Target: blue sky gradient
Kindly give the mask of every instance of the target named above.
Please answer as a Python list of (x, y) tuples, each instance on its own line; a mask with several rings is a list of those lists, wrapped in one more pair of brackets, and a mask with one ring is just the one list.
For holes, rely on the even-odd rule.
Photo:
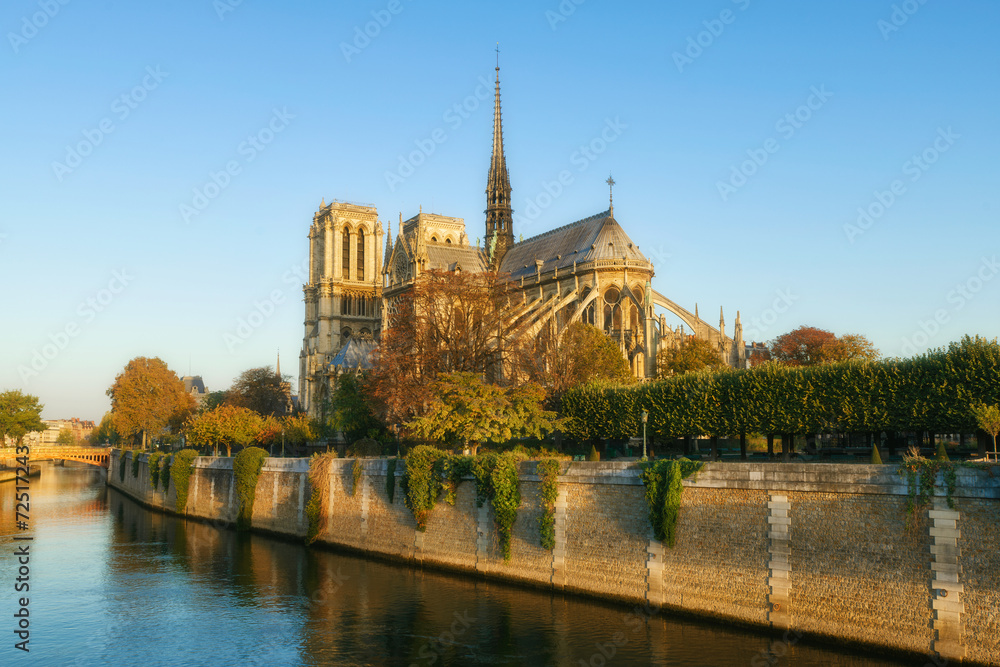
[[(500, 42), (505, 141), (515, 209), (515, 234), (528, 237), (606, 209), (608, 173), (615, 175), (615, 216), (658, 268), (653, 287), (713, 323), (724, 306), (728, 332), (739, 309), (748, 339), (767, 341), (802, 324), (868, 336), (885, 356), (909, 356), (970, 334), (997, 336), (1000, 299), (997, 220), (1000, 4), (984, 1), (806, 3), (750, 0), (684, 3), (388, 1), (267, 3), (260, 0), (104, 3), (13, 0), (0, 7), (0, 64), (6, 149), (0, 165), (0, 286), (5, 314), (0, 389), (18, 388), (42, 397), (46, 418), (100, 418), (110, 405), (104, 392), (132, 356), (159, 356), (180, 374), (201, 374), (210, 390), (226, 388), (243, 369), (272, 363), (280, 347), (283, 372), (297, 374), (303, 315), (301, 299), (308, 226), (322, 198), (372, 203), (393, 229), (420, 209), (465, 218), (470, 238), (482, 237), (492, 118), (491, 109), (495, 43)], [(386, 177), (432, 136), (444, 137), (404, 179)], [(245, 339), (229, 343), (254, 310), (268, 313)], [(573, 181), (553, 198), (545, 190), (566, 169)], [(204, 210), (183, 212), (208, 187)], [(579, 149), (590, 145), (603, 149), (589, 158)], [(858, 226), (859, 207), (875, 214)], [(248, 136), (272, 140), (253, 149)]]

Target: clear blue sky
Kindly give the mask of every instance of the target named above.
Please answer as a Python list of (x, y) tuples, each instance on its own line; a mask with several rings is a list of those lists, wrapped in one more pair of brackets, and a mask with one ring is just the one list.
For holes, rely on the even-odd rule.
[[(656, 266), (655, 288), (714, 323), (723, 305), (729, 332), (740, 309), (748, 338), (767, 341), (802, 324), (867, 335), (886, 356), (907, 356), (970, 334), (998, 335), (1000, 293), (998, 232), (1000, 5), (982, 0), (958, 3), (851, 0), (834, 3), (746, 0), (690, 3), (373, 1), (276, 3), (257, 0), (103, 3), (12, 0), (0, 8), (4, 149), (0, 170), (0, 284), (3, 312), (0, 389), (18, 388), (41, 397), (47, 418), (100, 418), (109, 406), (105, 390), (132, 356), (159, 356), (180, 374), (201, 374), (210, 390), (225, 389), (242, 370), (272, 363), (280, 347), (283, 371), (297, 374), (302, 332), (301, 276), (311, 218), (323, 198), (373, 203), (386, 222), (424, 210), (465, 218), (471, 238), (482, 235), (492, 115), (479, 80), (493, 81), (495, 42), (500, 42), (505, 141), (514, 197), (515, 234), (532, 235), (606, 209), (608, 173), (614, 173), (616, 217)], [(401, 183), (385, 177), (436, 131), (441, 141)], [(245, 341), (226, 344), (258, 305), (270, 313)], [(550, 200), (544, 187), (566, 169), (573, 181)], [(225, 185), (198, 203), (214, 172)], [(185, 221), (180, 206), (205, 206)], [(875, 214), (858, 223), (860, 207)], [(602, 149), (587, 158), (579, 147)]]

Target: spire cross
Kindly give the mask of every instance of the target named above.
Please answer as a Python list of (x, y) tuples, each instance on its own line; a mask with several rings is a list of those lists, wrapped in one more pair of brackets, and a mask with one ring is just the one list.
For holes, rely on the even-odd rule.
[(611, 175), (609, 173), (609, 177), (606, 182), (609, 186), (609, 209), (613, 216), (613, 187), (616, 183)]

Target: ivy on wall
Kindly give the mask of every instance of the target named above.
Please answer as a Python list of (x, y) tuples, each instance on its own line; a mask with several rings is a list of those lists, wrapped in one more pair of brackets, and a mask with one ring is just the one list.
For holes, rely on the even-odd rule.
[(424, 445), (420, 445), (412, 449), (406, 460), (406, 470), (401, 482), (401, 486), (404, 493), (404, 502), (414, 515), (418, 530), (422, 532), (426, 531), (426, 523), (428, 516), (436, 501), (442, 488), (440, 477), (435, 470), (437, 461), (448, 454), (436, 448)]
[(539, 519), (540, 544), (544, 549), (553, 550), (555, 546), (555, 504), (558, 498), (559, 491), (558, 486), (558, 477), (560, 470), (560, 464), (558, 460), (549, 458), (538, 462), (536, 466), (536, 472), (540, 480), (540, 487), (539, 494), (541, 499), (543, 511)]
[(131, 450), (132, 461), (131, 459), (132, 477), (134, 478), (138, 478), (138, 475), (140, 464), (139, 452), (136, 450)]
[[(173, 481), (176, 493), (175, 505), (176, 511), (183, 512), (186, 506), (190, 480), (193, 469), (194, 460), (200, 455), (196, 449), (185, 448), (174, 454), (172, 462), (168, 469), (170, 477)], [(165, 489), (168, 482), (165, 482)]]
[(118, 462), (119, 468), (118, 472), (119, 474), (119, 479), (121, 483), (124, 483), (125, 473), (126, 469), (125, 464), (126, 451), (122, 449), (119, 453)]
[(505, 562), (509, 562), (511, 557), (511, 536), (521, 498), (518, 475), (518, 464), (525, 456), (516, 452), (494, 453), (490, 452), (476, 457), (473, 463), (472, 470), (477, 482), (477, 506), (481, 508), (488, 499), (493, 510), (499, 540)]
[(703, 464), (682, 458), (677, 460), (659, 460), (640, 464), (641, 471), (640, 478), (645, 488), (645, 496), (649, 510), (649, 519), (656, 539), (664, 543), (669, 547), (673, 547), (676, 539), (676, 528), (683, 489), (681, 480), (690, 476), (699, 470)]
[(157, 490), (159, 486), (159, 460), (165, 456), (162, 452), (154, 452), (149, 455), (147, 462), (150, 479), (150, 483), (154, 490)]
[(327, 504), (328, 488), (327, 482), (332, 463), (336, 457), (336, 453), (326, 453), (322, 454), (316, 453), (310, 459), (308, 478), (310, 489), (310, 498), (305, 508), (308, 525), (307, 534), (305, 539), (306, 545), (314, 542), (322, 531), (321, 518), (321, 510)]
[(356, 495), (357, 485), (363, 474), (363, 466), (360, 459), (356, 458), (353, 463), (352, 472), (352, 483), (351, 494), (352, 496)]
[(256, 487), (264, 461), (267, 457), (266, 450), (256, 447), (248, 447), (237, 453), (233, 460), (233, 470), (234, 482), (239, 500), (239, 508), (236, 523), (237, 530), (248, 530), (251, 526)]
[(395, 474), (398, 461), (395, 457), (388, 460), (387, 465), (387, 469), (385, 482), (386, 488), (386, 494), (388, 498), (389, 504), (393, 504), (396, 484)]

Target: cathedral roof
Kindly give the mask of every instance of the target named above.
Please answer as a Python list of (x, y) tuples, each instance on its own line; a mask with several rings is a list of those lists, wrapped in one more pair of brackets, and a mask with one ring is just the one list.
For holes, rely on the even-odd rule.
[(463, 272), (485, 272), (488, 268), (484, 253), (479, 247), (462, 245), (427, 243), (426, 248), (428, 262), (426, 268), (438, 270), (453, 271), (460, 267)]
[(332, 366), (348, 370), (362, 369), (365, 370), (370, 369), (372, 365), (370, 358), (371, 352), (375, 349), (376, 345), (375, 341), (370, 338), (351, 337), (338, 353), (335, 356), (331, 363)]
[(536, 273), (536, 260), (542, 261), (541, 272), (546, 272), (588, 262), (603, 260), (621, 261), (626, 258), (630, 265), (642, 264), (649, 265), (649, 261), (640, 251), (608, 210), (603, 212), (525, 240), (514, 245), (505, 255), (500, 270), (515, 279)]

